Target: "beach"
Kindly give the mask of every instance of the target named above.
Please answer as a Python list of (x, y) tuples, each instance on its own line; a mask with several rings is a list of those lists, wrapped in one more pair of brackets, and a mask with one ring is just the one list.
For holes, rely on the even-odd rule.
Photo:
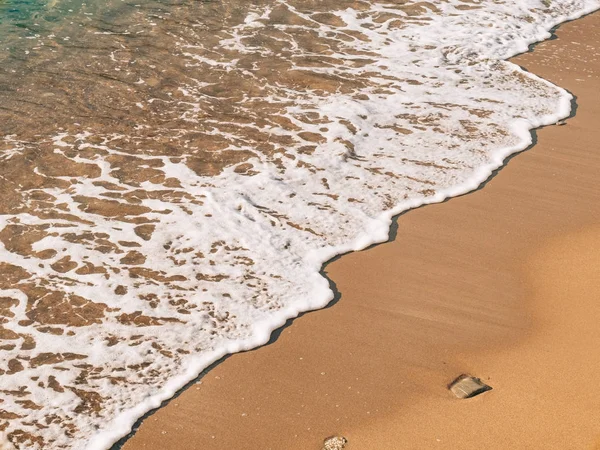
[[(562, 27), (556, 40), (550, 31), (600, 9), (600, 0), (440, 0), (435, 2), (366, 0), (153, 1), (7, 0), (0, 2), (0, 275), (0, 447), (33, 450), (100, 450), (128, 448), (255, 448), (260, 449), (353, 448), (502, 447), (583, 447), (594, 444), (597, 400), (594, 387), (596, 305), (594, 227), (598, 227), (597, 174), (598, 26), (594, 15)], [(464, 376), (478, 377), (492, 388), (472, 399), (459, 401), (449, 383)]]
[[(512, 61), (576, 95), (577, 113), (564, 123), (536, 130), (536, 144), (513, 158), (476, 192), (410, 211), (398, 217), (392, 241), (360, 252), (347, 254), (327, 265), (325, 271), (340, 295), (328, 308), (303, 315), (276, 333), (270, 344), (252, 351), (233, 355), (215, 365), (197, 381), (144, 420), (122, 450), (185, 449), (320, 449), (324, 438), (335, 434), (347, 437), (349, 449), (600, 449), (600, 387), (597, 382), (600, 353), (596, 350), (600, 335), (600, 129), (600, 14), (596, 13), (559, 27), (556, 38), (542, 43)], [(464, 372), (479, 377), (494, 389), (472, 399), (458, 400), (447, 390), (447, 384)]]

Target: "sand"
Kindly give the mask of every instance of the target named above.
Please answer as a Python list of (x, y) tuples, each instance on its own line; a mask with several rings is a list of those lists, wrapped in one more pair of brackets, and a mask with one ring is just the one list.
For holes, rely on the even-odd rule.
[[(600, 449), (600, 140), (600, 13), (561, 26), (557, 39), (542, 43), (532, 52), (516, 58), (515, 62), (573, 92), (578, 98), (577, 114), (564, 125), (547, 127), (537, 132), (538, 145), (514, 158), (479, 191), (436, 205), (423, 207), (400, 216), (393, 242), (339, 258), (325, 269), (342, 296), (328, 309), (304, 315), (279, 333), (274, 344), (226, 359), (167, 405), (146, 419), (123, 450), (153, 449), (320, 449), (324, 438), (338, 434), (348, 438), (348, 449)], [(493, 390), (468, 400), (455, 399), (445, 386), (463, 372), (473, 374), (492, 386)]]

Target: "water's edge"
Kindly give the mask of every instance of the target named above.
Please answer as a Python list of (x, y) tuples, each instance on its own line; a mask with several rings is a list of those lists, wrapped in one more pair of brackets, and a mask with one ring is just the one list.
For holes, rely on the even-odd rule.
[[(526, 120), (514, 121), (511, 125), (511, 131), (521, 139), (518, 145), (497, 150), (491, 163), (479, 168), (473, 178), (462, 184), (439, 192), (434, 196), (402, 203), (378, 216), (378, 227), (363, 234), (349, 244), (340, 247), (323, 249), (310, 255), (310, 260), (320, 269), (315, 275), (315, 298), (307, 308), (289, 308), (280, 312), (270, 320), (269, 327), (264, 323), (256, 324), (253, 343), (233, 342), (226, 348), (200, 356), (188, 367), (185, 374), (171, 379), (159, 394), (152, 396), (136, 407), (122, 413), (111, 422), (106, 428), (91, 439), (88, 445), (89, 450), (119, 450), (133, 435), (146, 418), (178, 396), (205, 376), (208, 372), (234, 354), (257, 349), (275, 342), (283, 330), (292, 325), (295, 319), (309, 312), (333, 306), (341, 298), (341, 294), (337, 289), (334, 281), (327, 276), (325, 267), (347, 253), (364, 250), (394, 240), (397, 221), (404, 214), (427, 205), (445, 202), (451, 199), (483, 189), (515, 155), (533, 148), (537, 142), (536, 131), (544, 127), (575, 116), (577, 107), (576, 97), (564, 89), (549, 82), (513, 63), (507, 62), (525, 76), (554, 87), (563, 93), (557, 114), (544, 116), (534, 123)], [(556, 38), (555, 32), (563, 25), (593, 13), (600, 8), (590, 8), (570, 16), (565, 20), (555, 24), (547, 30), (550, 34), (543, 40), (532, 40), (527, 51), (508, 55), (506, 59), (535, 50), (535, 46), (545, 40)], [(327, 295), (318, 298), (316, 293), (322, 293), (323, 282), (328, 284)]]

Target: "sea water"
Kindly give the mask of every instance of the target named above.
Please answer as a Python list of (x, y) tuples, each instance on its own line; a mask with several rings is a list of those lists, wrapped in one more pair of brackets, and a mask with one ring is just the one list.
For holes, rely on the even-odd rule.
[(0, 343), (0, 426), (8, 445), (21, 449), (104, 449), (129, 432), (136, 419), (165, 400), (221, 356), (265, 344), (273, 330), (301, 312), (325, 306), (334, 296), (320, 269), (333, 256), (387, 240), (392, 217), (402, 211), (474, 190), (510, 155), (532, 144), (530, 130), (569, 116), (572, 95), (504, 60), (549, 37), (553, 26), (599, 8), (599, 0), (452, 0), (425, 2), (405, 0), (259, 0), (247, 1), (1, 0), (0, 5)]

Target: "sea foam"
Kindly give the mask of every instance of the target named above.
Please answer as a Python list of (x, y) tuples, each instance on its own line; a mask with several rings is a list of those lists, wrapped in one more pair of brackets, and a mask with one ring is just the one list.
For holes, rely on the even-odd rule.
[[(83, 83), (70, 104), (56, 92), (35, 91), (37, 100), (48, 98), (66, 108), (57, 108), (55, 122), (34, 132), (17, 127), (5, 137), (0, 171), (10, 174), (20, 169), (18, 195), (0, 217), (3, 318), (2, 430), (16, 448), (106, 449), (129, 432), (137, 419), (162, 403), (222, 356), (266, 344), (272, 331), (302, 312), (324, 307), (334, 296), (320, 269), (331, 257), (387, 240), (392, 218), (401, 212), (474, 190), (510, 155), (533, 144), (530, 130), (570, 116), (571, 94), (505, 60), (549, 36), (553, 26), (600, 8), (597, 0), (385, 2), (312, 2), (273, 0), (241, 6), (227, 1), (218, 6), (229, 21), (226, 28), (174, 5), (131, 11), (131, 17), (145, 19), (104, 29), (93, 14), (82, 30), (72, 30), (59, 41), (52, 30), (36, 35), (31, 52), (59, 52), (53, 63), (80, 64), (78, 70), (61, 69), (54, 77), (102, 74), (104, 97)], [(91, 42), (96, 43), (79, 60), (66, 60), (76, 46), (64, 42)], [(149, 51), (139, 50), (142, 37)]]

